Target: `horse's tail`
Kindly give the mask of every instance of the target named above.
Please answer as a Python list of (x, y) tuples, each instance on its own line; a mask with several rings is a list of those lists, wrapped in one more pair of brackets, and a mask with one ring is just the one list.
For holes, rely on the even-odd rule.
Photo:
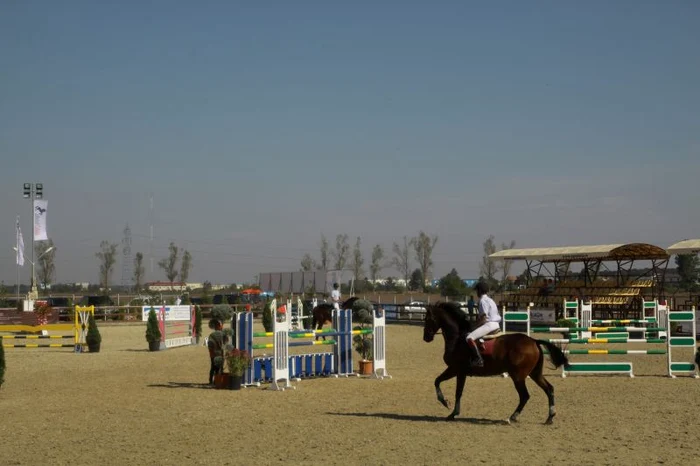
[(558, 345), (552, 343), (544, 340), (535, 340), (536, 344), (541, 348), (543, 346), (548, 350), (552, 364), (554, 364), (555, 368), (559, 368), (563, 365), (565, 368), (569, 368), (570, 364), (567, 357)]

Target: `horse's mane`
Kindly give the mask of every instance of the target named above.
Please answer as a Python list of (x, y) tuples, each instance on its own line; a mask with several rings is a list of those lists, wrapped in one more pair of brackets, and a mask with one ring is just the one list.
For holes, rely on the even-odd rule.
[(450, 317), (454, 322), (459, 327), (460, 331), (471, 330), (471, 325), (467, 318), (467, 314), (463, 312), (458, 304), (454, 302), (437, 302), (434, 306), (443, 310), (446, 315)]

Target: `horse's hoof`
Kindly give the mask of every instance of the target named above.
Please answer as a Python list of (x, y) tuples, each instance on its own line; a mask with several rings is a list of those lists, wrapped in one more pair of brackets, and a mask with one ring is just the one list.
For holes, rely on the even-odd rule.
[(545, 421), (544, 425), (552, 425), (553, 423), (553, 419), (554, 418), (550, 417)]
[(510, 418), (507, 418), (504, 420), (504, 424), (509, 425), (511, 425), (511, 421)]

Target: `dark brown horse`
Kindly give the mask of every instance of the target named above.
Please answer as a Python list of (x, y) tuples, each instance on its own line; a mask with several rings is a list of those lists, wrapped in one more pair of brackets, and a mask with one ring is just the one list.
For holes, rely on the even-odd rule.
[(516, 422), (530, 396), (526, 386), (526, 380), (528, 376), (547, 394), (549, 405), (549, 416), (544, 424), (551, 424), (555, 413), (553, 386), (543, 377), (544, 354), (541, 348), (543, 345), (549, 352), (551, 361), (556, 368), (563, 366), (568, 367), (568, 359), (559, 347), (549, 342), (533, 339), (524, 334), (507, 334), (485, 342), (483, 353), (484, 367), (471, 367), (470, 362), (470, 353), (464, 337), (470, 330), (470, 325), (463, 311), (454, 303), (441, 302), (427, 306), (423, 340), (431, 343), (438, 330), (442, 330), (445, 343), (444, 361), (449, 367), (435, 379), (435, 388), (438, 401), (449, 409), (449, 406), (440, 388), (441, 382), (457, 377), (454, 409), (447, 419), (451, 420), (460, 414), (460, 402), (467, 375), (481, 377), (508, 374), (512, 380), (519, 395), (519, 404), (507, 422)]
[[(332, 323), (332, 312), (334, 308), (332, 303), (322, 303), (313, 308), (312, 313), (312, 321), (311, 330), (322, 330), (324, 323)], [(355, 301), (360, 298), (352, 297), (340, 304), (340, 309), (350, 309)], [(318, 339), (317, 335), (316, 339)]]

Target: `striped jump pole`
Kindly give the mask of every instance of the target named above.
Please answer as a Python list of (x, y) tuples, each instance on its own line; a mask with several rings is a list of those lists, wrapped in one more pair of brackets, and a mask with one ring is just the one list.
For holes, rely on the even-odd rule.
[(550, 333), (557, 332), (562, 333), (585, 332), (631, 332), (638, 331), (649, 332), (666, 330), (661, 327), (652, 327), (648, 328), (642, 327), (574, 327), (570, 328), (566, 327), (532, 327), (530, 331), (537, 333)]

